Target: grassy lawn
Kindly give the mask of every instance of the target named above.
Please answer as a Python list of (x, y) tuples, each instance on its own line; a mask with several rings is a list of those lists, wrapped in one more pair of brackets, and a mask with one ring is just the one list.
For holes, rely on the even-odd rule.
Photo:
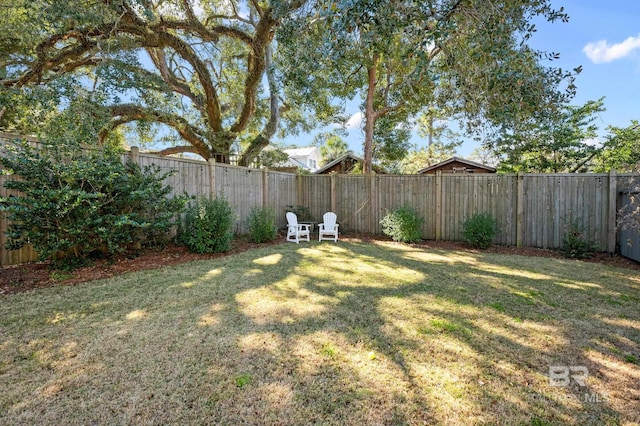
[[(576, 261), (414, 248), (394, 243), (312, 243), (272, 246), (222, 258), (127, 275), (117, 278), (0, 297), (0, 424), (355, 424), (639, 424), (640, 416), (640, 278), (635, 271)], [(571, 382), (566, 386), (550, 386), (549, 367), (561, 367), (554, 374)], [(586, 367), (588, 376), (581, 387), (584, 369), (569, 371), (568, 366)]]

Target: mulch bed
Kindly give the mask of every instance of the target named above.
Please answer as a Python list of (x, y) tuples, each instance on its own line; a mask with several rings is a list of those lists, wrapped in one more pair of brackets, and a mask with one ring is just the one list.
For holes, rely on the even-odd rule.
[[(184, 246), (172, 245), (160, 251), (148, 249), (133, 258), (123, 257), (109, 260), (103, 259), (95, 260), (91, 266), (82, 267), (71, 272), (53, 272), (47, 262), (31, 263), (0, 268), (0, 295), (23, 292), (39, 288), (73, 284), (116, 276), (133, 271), (154, 269), (159, 267), (184, 263), (196, 260), (214, 259), (258, 247), (280, 244), (285, 236), (280, 236), (276, 241), (266, 244), (251, 243), (245, 239), (234, 239), (231, 252), (214, 254), (198, 254), (189, 252)], [(483, 252), (518, 255), (560, 258), (563, 256), (557, 251), (545, 249), (493, 246)], [(603, 253), (597, 253), (586, 261), (626, 268), (640, 272), (640, 263), (620, 256)], [(412, 246), (429, 249), (444, 249), (477, 252), (466, 243), (446, 241), (429, 241), (418, 243)], [(388, 241), (385, 237), (357, 234), (340, 235), (342, 241)]]

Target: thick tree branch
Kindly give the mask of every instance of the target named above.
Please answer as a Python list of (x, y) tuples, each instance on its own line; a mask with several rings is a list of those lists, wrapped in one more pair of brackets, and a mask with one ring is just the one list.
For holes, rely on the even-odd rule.
[(164, 155), (169, 155), (183, 153), (187, 153), (187, 152), (196, 154), (201, 155), (197, 148), (191, 145), (184, 145), (182, 146), (178, 146), (166, 148), (158, 151), (152, 151), (153, 154)]
[(267, 13), (258, 24), (247, 62), (247, 76), (245, 80), (244, 97), (244, 102), (243, 107), (237, 119), (230, 129), (231, 133), (238, 133), (246, 128), (255, 110), (255, 101), (258, 87), (265, 69), (265, 49), (271, 44), (272, 31), (277, 23)]
[(205, 110), (205, 101), (202, 96), (195, 94), (187, 83), (178, 79), (173, 71), (169, 68), (164, 50), (160, 48), (148, 48), (147, 51), (151, 59), (164, 81), (170, 86), (173, 91), (190, 99), (198, 110), (203, 111)]
[(265, 49), (265, 59), (266, 71), (270, 92), (270, 117), (263, 130), (257, 137), (252, 140), (247, 148), (239, 159), (238, 165), (243, 166), (248, 166), (255, 159), (262, 149), (266, 147), (277, 130), (280, 119), (280, 114), (279, 97), (276, 79), (273, 71), (272, 56), (272, 48), (268, 44)]
[(110, 131), (123, 124), (134, 121), (147, 121), (161, 123), (165, 124), (175, 129), (181, 136), (193, 146), (197, 153), (206, 159), (210, 158), (212, 154), (211, 149), (207, 144), (198, 129), (179, 116), (158, 111), (131, 104), (121, 104), (109, 108), (109, 112), (114, 118), (100, 133), (100, 139), (103, 140)]

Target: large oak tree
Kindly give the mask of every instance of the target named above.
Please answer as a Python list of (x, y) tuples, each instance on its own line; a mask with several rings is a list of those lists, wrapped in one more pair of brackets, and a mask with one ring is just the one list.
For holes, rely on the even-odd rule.
[[(80, 0), (57, 1), (2, 0), (3, 11), (7, 17), (0, 25), (0, 82), (4, 92), (0, 98), (0, 118), (8, 119), (17, 104), (15, 96), (33, 93), (32, 87), (49, 87), (70, 76), (87, 92), (100, 92), (97, 115), (109, 117), (101, 126), (99, 137), (104, 138), (113, 130), (127, 123), (163, 124), (177, 134), (182, 143), (163, 150), (163, 154), (193, 152), (206, 159), (213, 158), (228, 163), (232, 146), (239, 141), (245, 142), (238, 163), (248, 165), (277, 131), (282, 111), (282, 103), (272, 71), (272, 42), (275, 30), (281, 18), (302, 5), (302, 1), (212, 0)], [(53, 107), (61, 108), (75, 101), (68, 89)]]

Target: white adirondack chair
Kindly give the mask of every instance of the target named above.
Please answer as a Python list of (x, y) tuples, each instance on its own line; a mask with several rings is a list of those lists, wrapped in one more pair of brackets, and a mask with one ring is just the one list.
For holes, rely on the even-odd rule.
[(337, 218), (336, 214), (332, 212), (328, 212), (323, 215), (323, 223), (319, 223), (319, 241), (325, 240), (329, 240), (338, 241), (338, 227), (339, 226), (336, 222)]
[(301, 240), (311, 241), (309, 235), (310, 235), (309, 224), (299, 224), (297, 218), (296, 214), (292, 212), (286, 212), (287, 224), (287, 241), (298, 243)]

